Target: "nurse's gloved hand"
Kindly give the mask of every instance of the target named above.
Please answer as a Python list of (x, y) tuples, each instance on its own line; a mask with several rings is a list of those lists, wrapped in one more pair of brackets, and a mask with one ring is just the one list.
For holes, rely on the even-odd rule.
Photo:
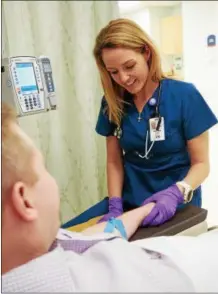
[(97, 223), (101, 223), (102, 222), (107, 221), (111, 218), (113, 217), (115, 218), (123, 214), (123, 209), (122, 198), (120, 197), (110, 197), (109, 200), (109, 213), (103, 216)]
[(143, 220), (142, 225), (143, 226), (156, 226), (164, 223), (168, 220), (172, 218), (176, 212), (177, 208), (178, 205), (184, 202), (184, 198), (181, 192), (176, 184), (175, 184), (164, 190), (158, 192), (153, 195), (142, 203), (142, 206), (152, 202), (156, 203), (154, 207), (148, 216)]

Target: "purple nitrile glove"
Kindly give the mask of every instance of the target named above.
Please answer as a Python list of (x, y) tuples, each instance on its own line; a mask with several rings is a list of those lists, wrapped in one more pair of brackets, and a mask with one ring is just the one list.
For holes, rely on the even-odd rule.
[(114, 196), (109, 198), (109, 213), (103, 216), (97, 223), (101, 223), (102, 222), (107, 221), (111, 218), (113, 217), (115, 218), (123, 214), (123, 209), (122, 198), (120, 197), (116, 197)]
[(142, 203), (142, 206), (152, 202), (156, 203), (154, 207), (148, 216), (143, 220), (142, 225), (143, 226), (156, 226), (162, 224), (174, 216), (175, 213), (178, 205), (184, 202), (184, 198), (181, 192), (177, 186), (176, 184), (175, 184), (164, 190), (158, 192), (153, 195), (147, 199)]

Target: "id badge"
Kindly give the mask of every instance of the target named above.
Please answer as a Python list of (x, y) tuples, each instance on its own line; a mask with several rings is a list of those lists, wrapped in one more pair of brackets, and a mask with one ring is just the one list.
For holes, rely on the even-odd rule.
[(156, 141), (161, 141), (165, 140), (165, 132), (164, 121), (164, 117), (161, 117), (161, 121), (160, 126), (158, 131), (156, 130), (159, 118), (156, 117), (154, 118), (149, 119), (150, 136), (150, 140), (151, 142)]

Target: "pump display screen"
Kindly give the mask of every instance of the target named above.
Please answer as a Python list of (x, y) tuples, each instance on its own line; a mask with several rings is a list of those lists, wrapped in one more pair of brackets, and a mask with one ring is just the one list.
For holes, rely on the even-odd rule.
[(38, 93), (38, 89), (35, 76), (33, 65), (33, 63), (29, 62), (31, 63), (16, 63), (16, 67), (17, 77), (21, 91), (24, 94), (34, 93)]

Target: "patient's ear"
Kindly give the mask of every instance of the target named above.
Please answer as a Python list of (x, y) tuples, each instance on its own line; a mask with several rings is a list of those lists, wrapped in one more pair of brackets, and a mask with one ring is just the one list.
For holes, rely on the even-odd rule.
[(13, 187), (12, 190), (12, 195), (11, 199), (13, 207), (19, 216), (21, 218), (25, 221), (32, 221), (36, 219), (38, 215), (38, 211), (34, 205), (34, 200), (31, 194), (31, 190), (25, 183), (21, 182), (16, 182)]

